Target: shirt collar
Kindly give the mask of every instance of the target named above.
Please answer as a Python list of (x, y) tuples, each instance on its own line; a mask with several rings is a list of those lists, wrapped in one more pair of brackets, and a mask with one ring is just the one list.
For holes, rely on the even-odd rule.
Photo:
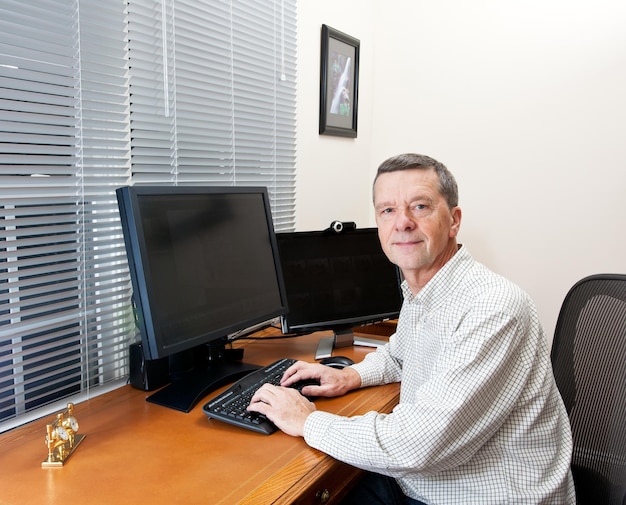
[(447, 299), (457, 288), (461, 283), (467, 272), (473, 265), (475, 261), (467, 249), (465, 245), (460, 245), (456, 253), (433, 277), (416, 295), (412, 294), (406, 282), (402, 282), (402, 290), (406, 302), (411, 303), (422, 304), (428, 310), (432, 308), (440, 301)]

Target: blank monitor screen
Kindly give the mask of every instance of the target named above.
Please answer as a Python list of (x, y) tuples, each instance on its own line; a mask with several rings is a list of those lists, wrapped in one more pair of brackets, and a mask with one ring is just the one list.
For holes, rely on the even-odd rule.
[(277, 238), (289, 308), (289, 312), (282, 319), (283, 333), (299, 332), (329, 329), (340, 330), (397, 317), (402, 302), (398, 269), (387, 258), (381, 248), (376, 228), (363, 228), (335, 233), (331, 231), (321, 231), (278, 233)]
[(285, 313), (287, 309), (267, 189), (263, 187), (238, 187), (135, 186), (118, 189), (117, 195), (134, 293), (133, 297), (146, 360), (164, 358), (214, 342), (224, 342), (227, 336)]
[(281, 314), (286, 306), (282, 297), (278, 263), (273, 245), (274, 235), (272, 222), (268, 220), (268, 204), (264, 188), (168, 187), (139, 187), (122, 188), (124, 229), (130, 240), (129, 255), (134, 282), (135, 298), (143, 317), (139, 320), (145, 327), (141, 329), (147, 340), (150, 358), (160, 358), (189, 348)]

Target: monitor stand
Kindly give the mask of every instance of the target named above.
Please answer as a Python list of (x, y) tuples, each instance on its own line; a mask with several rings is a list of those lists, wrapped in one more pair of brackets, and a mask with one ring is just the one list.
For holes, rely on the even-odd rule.
[(333, 336), (320, 338), (315, 356), (316, 361), (331, 356), (334, 348), (349, 347), (347, 346), (357, 345), (373, 347), (378, 347), (385, 344), (380, 340), (357, 336), (355, 336), (352, 328), (346, 328), (342, 329), (338, 329), (333, 331)]
[[(171, 383), (146, 398), (146, 401), (186, 413), (190, 412), (194, 406), (210, 393), (221, 387), (234, 382), (248, 374), (260, 368), (258, 365), (250, 364), (240, 361), (243, 356), (243, 350), (218, 349), (219, 359), (203, 359), (199, 364), (196, 356), (205, 354), (199, 348), (195, 348), (190, 351), (176, 355), (174, 359), (170, 358), (170, 375)], [(215, 347), (207, 352), (215, 352)]]

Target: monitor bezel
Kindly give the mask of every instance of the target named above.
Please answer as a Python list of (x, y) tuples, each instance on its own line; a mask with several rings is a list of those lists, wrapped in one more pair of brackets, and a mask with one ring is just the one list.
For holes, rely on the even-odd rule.
[[(281, 316), (281, 324), (282, 332), (286, 334), (303, 334), (318, 331), (333, 330), (336, 334), (360, 326), (377, 323), (398, 318), (403, 299), (401, 288), (402, 277), (399, 268), (387, 259), (395, 272), (397, 284), (397, 309), (374, 313), (365, 313), (349, 317), (344, 317), (332, 319), (314, 320), (294, 322), (293, 315), (288, 312)], [(342, 238), (336, 235), (361, 234), (375, 234), (378, 241), (378, 230), (374, 227), (349, 229), (336, 233), (330, 229), (319, 231), (309, 231), (277, 232), (277, 238), (279, 253), (281, 249), (281, 240), (298, 239), (305, 239), (309, 238), (319, 240), (327, 236), (329, 240)], [(289, 288), (283, 271), (287, 301), (289, 301)], [(381, 246), (381, 253), (384, 254)]]
[[(136, 185), (117, 189), (118, 200), (133, 292), (133, 302), (136, 320), (144, 349), (144, 357), (151, 360), (165, 358), (213, 342), (224, 345), (230, 335), (243, 331), (248, 328), (281, 316), (288, 310), (280, 260), (271, 211), (271, 206), (267, 188), (260, 186), (166, 186)], [(262, 199), (274, 265), (275, 276), (280, 297), (280, 307), (256, 317), (240, 319), (222, 327), (214, 328), (173, 345), (165, 345), (161, 334), (156, 316), (153, 312), (151, 299), (154, 288), (149, 268), (144, 231), (141, 220), (140, 200), (142, 196), (177, 195), (204, 195), (259, 194)]]

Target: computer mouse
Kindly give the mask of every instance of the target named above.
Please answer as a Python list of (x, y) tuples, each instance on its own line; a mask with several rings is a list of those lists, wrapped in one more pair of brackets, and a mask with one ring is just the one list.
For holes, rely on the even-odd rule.
[[(296, 389), (302, 394), (302, 389), (306, 386), (311, 385), (320, 386), (320, 381), (316, 379), (303, 379), (291, 385), (290, 387)], [(303, 395), (310, 401), (313, 401), (318, 397), (307, 395)]]
[(350, 365), (354, 364), (353, 360), (347, 357), (343, 356), (333, 356), (322, 359), (320, 362), (321, 364), (335, 368), (340, 369)]

